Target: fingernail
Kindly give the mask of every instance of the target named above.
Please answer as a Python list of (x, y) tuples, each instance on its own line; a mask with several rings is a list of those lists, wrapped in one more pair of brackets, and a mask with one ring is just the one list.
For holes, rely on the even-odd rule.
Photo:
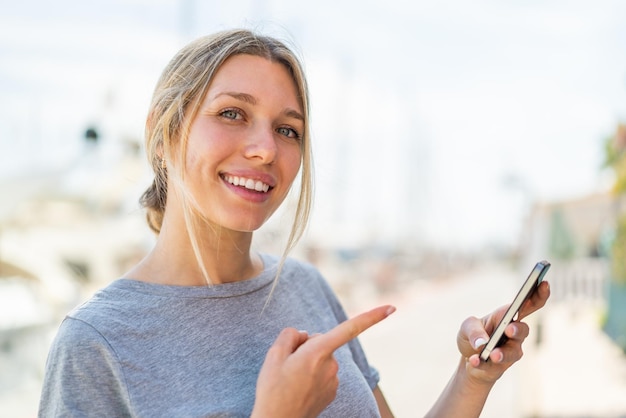
[(386, 311), (386, 315), (388, 316), (395, 312), (396, 310), (397, 309), (393, 306), (389, 306), (387, 310)]
[(477, 349), (488, 342), (487, 341), (485, 338), (480, 337), (474, 341), (474, 349)]

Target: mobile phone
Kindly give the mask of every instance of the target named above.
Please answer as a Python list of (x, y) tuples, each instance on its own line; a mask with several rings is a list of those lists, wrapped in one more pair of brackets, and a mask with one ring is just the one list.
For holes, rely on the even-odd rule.
[(544, 276), (550, 267), (550, 263), (544, 260), (537, 262), (528, 277), (521, 287), (512, 303), (509, 307), (487, 342), (480, 354), (480, 359), (487, 362), (490, 354), (495, 348), (500, 346), (506, 342), (507, 338), (504, 332), (507, 326), (513, 321), (515, 321), (519, 310), (525, 301), (531, 296), (542, 281)]

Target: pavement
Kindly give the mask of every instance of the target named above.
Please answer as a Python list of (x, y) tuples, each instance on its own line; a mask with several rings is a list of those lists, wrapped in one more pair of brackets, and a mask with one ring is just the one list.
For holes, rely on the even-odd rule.
[[(380, 386), (397, 418), (423, 417), (448, 381), (457, 364), (456, 333), (462, 321), (470, 315), (481, 316), (500, 306), (510, 302), (524, 278), (505, 268), (489, 267), (451, 278), (416, 282), (398, 292), (388, 294), (381, 298), (371, 294), (357, 303), (353, 297), (347, 311), (352, 315), (381, 303), (393, 303), (398, 309), (391, 317), (362, 334), (360, 339), (371, 362), (381, 373)], [(543, 309), (527, 318), (532, 333), (524, 344), (525, 357), (505, 373), (492, 391), (481, 416), (485, 418), (626, 418), (626, 356), (599, 328), (602, 311), (598, 306), (581, 302), (549, 302)]]

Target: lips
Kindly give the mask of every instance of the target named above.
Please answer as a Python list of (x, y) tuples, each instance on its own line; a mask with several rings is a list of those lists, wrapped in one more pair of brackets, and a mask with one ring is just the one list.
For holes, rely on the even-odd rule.
[(241, 187), (258, 192), (267, 193), (271, 189), (270, 185), (259, 180), (256, 180), (240, 176), (222, 175), (222, 178), (227, 182), (235, 186)]

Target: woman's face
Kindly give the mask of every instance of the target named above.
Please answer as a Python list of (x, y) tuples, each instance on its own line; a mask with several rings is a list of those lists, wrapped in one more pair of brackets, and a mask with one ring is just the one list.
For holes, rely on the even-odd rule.
[(234, 231), (253, 231), (259, 228), (274, 212), (285, 198), (299, 170), (301, 159), (300, 141), (304, 131), (303, 111), (297, 96), (297, 89), (287, 69), (281, 64), (257, 56), (241, 54), (228, 58), (216, 73), (190, 129), (186, 158), (185, 186), (198, 205), (198, 209), (206, 219), (215, 224)]

